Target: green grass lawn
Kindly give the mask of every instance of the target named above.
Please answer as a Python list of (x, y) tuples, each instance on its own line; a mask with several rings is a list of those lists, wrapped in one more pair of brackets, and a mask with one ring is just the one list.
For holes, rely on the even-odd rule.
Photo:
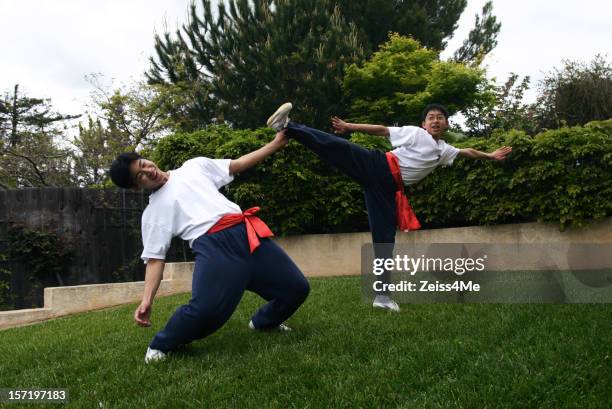
[(70, 407), (95, 408), (262, 408), (391, 407), (414, 408), (566, 408), (609, 408), (612, 400), (612, 305), (498, 305), (486, 304), (454, 305), (448, 304), (404, 305), (400, 314), (376, 310), (361, 301), (360, 277), (311, 279), (312, 291), (306, 303), (288, 323), (294, 330), (289, 333), (255, 333), (246, 328), (250, 315), (263, 300), (248, 292), (235, 314), (221, 330), (209, 337), (186, 346), (165, 362), (145, 366), (143, 359), (148, 342), (178, 306), (190, 297), (186, 294), (155, 300), (152, 328), (139, 328), (132, 321), (133, 305), (82, 314), (31, 326), (0, 331), (0, 388), (69, 388)]

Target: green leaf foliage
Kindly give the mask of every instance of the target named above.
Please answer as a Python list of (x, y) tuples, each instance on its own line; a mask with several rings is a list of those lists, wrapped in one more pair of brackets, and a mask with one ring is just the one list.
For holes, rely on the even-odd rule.
[(461, 63), (440, 61), (438, 51), (425, 48), (416, 40), (391, 33), (389, 40), (363, 66), (351, 65), (347, 68), (344, 80), (344, 93), (350, 101), (349, 120), (353, 122), (393, 124), (421, 123), (421, 112), (427, 104), (435, 102), (446, 105), (451, 115), (458, 111), (470, 106), (481, 97), (478, 86), (485, 81), (484, 71), (476, 68), (468, 67)]
[[(520, 131), (500, 132), (487, 139), (474, 138), (455, 143), (457, 147), (470, 147), (489, 152), (503, 145), (513, 146), (513, 152), (505, 162), (476, 161), (458, 158), (452, 167), (440, 168), (409, 190), (409, 197), (416, 213), (425, 228), (482, 225), (536, 221), (557, 222), (560, 227), (579, 226), (612, 214), (612, 120), (591, 123), (586, 126), (547, 131), (532, 137)], [(329, 233), (363, 231), (368, 229), (367, 216), (361, 187), (322, 162), (311, 152), (298, 143), (292, 143), (256, 167), (239, 175), (222, 192), (244, 209), (254, 206), (262, 206), (261, 216), (277, 235), (312, 233)], [(217, 158), (236, 158), (260, 147), (273, 138), (271, 129), (234, 130), (226, 126), (211, 126), (201, 131), (188, 134), (174, 134), (160, 140), (152, 158), (164, 169), (178, 168), (184, 161), (197, 156)], [(371, 149), (390, 150), (387, 139), (354, 133), (352, 141)]]

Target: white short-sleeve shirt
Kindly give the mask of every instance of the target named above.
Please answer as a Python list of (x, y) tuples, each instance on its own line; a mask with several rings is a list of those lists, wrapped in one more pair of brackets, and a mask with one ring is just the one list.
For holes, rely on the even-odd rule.
[(402, 127), (389, 127), (390, 140), (395, 149), (391, 152), (397, 156), (403, 181), (405, 185), (411, 185), (418, 182), (429, 174), (437, 167), (441, 165), (451, 165), (459, 152), (460, 150), (442, 140), (436, 141), (427, 131), (422, 128), (414, 126), (404, 126)]
[(230, 213), (241, 213), (240, 207), (226, 198), (217, 190), (234, 179), (229, 172), (230, 159), (212, 159), (200, 157), (185, 162), (180, 168), (170, 171), (170, 177), (162, 187), (150, 195), (148, 205), (143, 213), (141, 230), (144, 249), (141, 258), (146, 262), (149, 258), (164, 259), (173, 237), (178, 236), (187, 241), (191, 247), (194, 240), (204, 234), (223, 216)]

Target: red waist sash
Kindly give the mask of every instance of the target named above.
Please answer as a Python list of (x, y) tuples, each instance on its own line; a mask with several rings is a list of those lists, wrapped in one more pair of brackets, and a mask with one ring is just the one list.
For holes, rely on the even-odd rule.
[(395, 194), (396, 204), (396, 223), (400, 230), (407, 232), (407, 231), (420, 229), (421, 225), (411, 207), (407, 197), (404, 192), (404, 188), (400, 170), (398, 158), (391, 152), (387, 152), (386, 155), (390, 170), (397, 189)]
[(260, 244), (259, 238), (265, 238), (275, 236), (269, 228), (260, 218), (254, 215), (261, 209), (258, 207), (253, 207), (246, 210), (242, 213), (228, 214), (224, 215), (213, 227), (208, 230), (206, 234), (211, 234), (228, 228), (243, 222), (246, 224), (247, 237), (251, 255)]

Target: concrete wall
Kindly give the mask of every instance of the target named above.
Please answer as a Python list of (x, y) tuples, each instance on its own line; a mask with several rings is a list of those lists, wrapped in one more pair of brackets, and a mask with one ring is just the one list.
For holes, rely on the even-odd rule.
[[(396, 238), (398, 244), (464, 243), (527, 244), (558, 244), (560, 250), (565, 245), (580, 243), (612, 243), (612, 218), (608, 218), (598, 224), (581, 229), (568, 229), (562, 232), (554, 225), (541, 223), (529, 223), (483, 227), (468, 227), (414, 231), (408, 233), (398, 232)], [(370, 233), (352, 233), (350, 234), (326, 234), (286, 237), (277, 239), (277, 243), (287, 252), (306, 275), (311, 277), (320, 276), (359, 275), (361, 271), (361, 249), (364, 244), (371, 243)]]
[[(612, 217), (600, 223), (583, 229), (571, 229), (561, 232), (553, 225), (538, 223), (517, 224), (486, 227), (471, 227), (417, 231), (408, 233), (398, 233), (397, 242), (401, 244), (460, 243), (494, 243), (521, 244), (536, 243), (568, 245), (579, 243), (612, 243)], [(45, 301), (45, 308), (0, 312), (0, 329), (39, 321), (64, 315), (103, 308), (121, 304), (139, 302), (145, 282), (133, 282), (65, 287), (46, 288), (44, 293)], [(361, 246), (371, 242), (370, 233), (353, 233), (351, 234), (327, 234), (286, 237), (275, 239), (279, 243), (308, 277), (324, 276), (357, 275), (361, 274)], [(163, 279), (158, 292), (160, 296), (190, 291), (193, 263), (167, 263)]]
[[(137, 282), (102, 284), (44, 288), (44, 308), (7, 311), (0, 312), (0, 329), (32, 323), (75, 313), (89, 311), (127, 303), (134, 303), (140, 301), (144, 287), (144, 282)], [(164, 272), (164, 278), (161, 283), (157, 295), (162, 296), (187, 292), (191, 291), (191, 275), (194, 263), (167, 263)]]

